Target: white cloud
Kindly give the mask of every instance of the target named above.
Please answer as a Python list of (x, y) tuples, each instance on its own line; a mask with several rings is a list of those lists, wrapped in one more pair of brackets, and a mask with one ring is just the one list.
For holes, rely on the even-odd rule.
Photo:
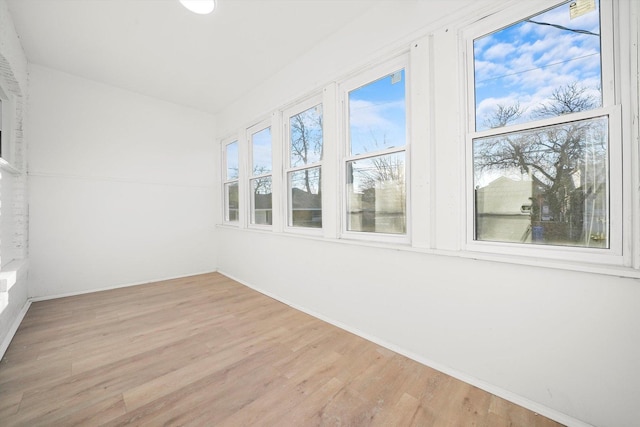
[(360, 100), (350, 100), (350, 136), (352, 153), (364, 153), (385, 147), (405, 145), (405, 104), (404, 100), (375, 103), (370, 101)]
[(404, 109), (404, 101), (395, 101), (380, 103), (374, 103), (370, 101), (357, 100), (350, 100), (350, 125), (355, 128), (365, 130), (373, 128), (383, 128), (391, 126), (392, 122), (387, 118), (389, 111)]
[(494, 78), (508, 73), (509, 69), (503, 65), (504, 64), (489, 61), (475, 60), (475, 72), (476, 84), (480, 84), (485, 80)]
[(488, 48), (484, 53), (483, 58), (489, 60), (497, 60), (505, 58), (510, 54), (516, 51), (516, 46), (511, 43), (497, 43)]
[[(555, 89), (577, 82), (587, 88), (592, 95), (600, 98), (600, 40), (598, 36), (581, 34), (551, 26), (524, 22), (515, 29), (510, 27), (479, 39), (475, 44), (475, 71), (477, 102), (477, 123), (481, 127), (485, 119), (491, 116), (498, 104), (508, 106), (518, 103), (527, 110), (522, 121), (543, 102), (549, 99)], [(560, 25), (568, 28), (599, 32), (599, 13), (591, 13), (570, 21), (568, 3), (550, 11), (530, 18), (535, 21)]]

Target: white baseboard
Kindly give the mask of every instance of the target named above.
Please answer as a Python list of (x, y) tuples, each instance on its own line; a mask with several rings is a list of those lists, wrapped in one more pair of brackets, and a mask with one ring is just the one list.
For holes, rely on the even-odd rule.
[(0, 359), (2, 359), (11, 342), (17, 331), (29, 308), (31, 304), (31, 300), (27, 300), (15, 319), (12, 325), (4, 339), (0, 345)]
[(569, 427), (594, 427), (584, 422), (506, 390), (449, 367), (408, 351), (384, 340), (330, 318), (289, 301), (282, 297), (255, 286), (220, 270), (210, 271), (161, 279), (121, 285), (91, 290), (28, 299), (12, 325), (7, 335), (0, 346), (0, 358), (2, 358), (29, 308), (32, 302), (47, 300), (139, 285), (217, 272), (226, 276), (246, 286), (296, 309), (377, 344), (464, 382), (479, 388), (513, 403), (565, 425)]
[(363, 338), (450, 376), (481, 389), (515, 404), (569, 427), (593, 427), (592, 425), (523, 397), (510, 391), (506, 390), (457, 370), (408, 351), (384, 340), (325, 316), (291, 302), (278, 295), (271, 293), (226, 273), (222, 270), (218, 270), (218, 272), (246, 286), (298, 310)]

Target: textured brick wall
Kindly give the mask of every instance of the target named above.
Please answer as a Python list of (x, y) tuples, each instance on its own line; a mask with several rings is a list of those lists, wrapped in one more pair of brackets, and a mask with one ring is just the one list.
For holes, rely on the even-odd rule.
[(8, 291), (0, 293), (0, 356), (4, 353), (16, 327), (27, 301), (27, 287), (28, 263), (20, 261), (6, 265), (9, 260), (27, 260), (28, 252), (28, 222), (26, 140), (25, 124), (26, 120), (28, 77), (28, 64), (17, 35), (5, 0), (0, 0), (0, 83), (6, 95), (13, 98), (15, 105), (12, 128), (12, 146), (10, 152), (10, 168), (1, 168), (0, 211), (0, 225), (2, 229), (2, 242), (0, 242), (0, 258), (4, 266), (0, 272), (0, 280)]
[(0, 84), (6, 94), (14, 97), (15, 103), (15, 109), (13, 119), (11, 157), (10, 162), (14, 169), (13, 173), (3, 171), (3, 181), (12, 187), (12, 191), (8, 192), (9, 200), (1, 193), (0, 198), (2, 208), (1, 215), (13, 215), (13, 220), (2, 222), (9, 225), (11, 230), (2, 230), (5, 238), (0, 247), (0, 254), (3, 264), (11, 258), (26, 259), (28, 252), (28, 225), (26, 161), (25, 119), (26, 115), (28, 76), (27, 69), (27, 61), (14, 28), (6, 3), (2, 0), (0, 4)]

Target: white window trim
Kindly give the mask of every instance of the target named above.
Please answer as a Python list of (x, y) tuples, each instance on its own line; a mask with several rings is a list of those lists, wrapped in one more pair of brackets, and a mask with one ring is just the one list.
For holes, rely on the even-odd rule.
[(409, 165), (420, 165), (420, 167), (410, 167), (412, 190), (407, 192), (411, 201), (406, 208), (410, 211), (407, 220), (411, 219), (407, 226), (411, 233), (411, 246), (418, 248), (431, 248), (435, 232), (433, 228), (435, 226), (436, 204), (433, 196), (435, 192), (435, 149), (434, 144), (436, 140), (434, 125), (434, 75), (432, 55), (433, 36), (427, 36), (411, 43), (409, 58), (412, 77), (409, 83), (410, 96), (407, 100), (409, 106), (408, 113), (411, 133), (409, 138), (412, 143), (409, 152)]
[[(339, 238), (346, 239), (399, 244), (410, 244), (412, 232), (411, 210), (411, 140), (412, 133), (411, 119), (412, 115), (411, 108), (411, 74), (409, 53), (405, 53), (386, 61), (381, 61), (378, 65), (345, 80), (339, 83), (339, 91), (340, 117), (339, 121), (340, 137), (339, 149), (340, 157), (338, 166), (341, 198), (340, 209), (340, 227)], [(347, 162), (359, 159), (369, 158), (398, 152), (405, 152), (405, 186), (406, 198), (405, 215), (406, 233), (401, 235), (386, 233), (365, 232), (351, 231), (347, 230), (347, 203), (346, 166)], [(370, 83), (401, 69), (405, 71), (405, 128), (406, 142), (403, 147), (387, 149), (369, 153), (353, 156), (349, 152), (349, 112), (347, 106), (349, 92)]]
[[(240, 139), (236, 136), (224, 138), (221, 142), (221, 156), (223, 168), (221, 172), (222, 190), (222, 224), (238, 227), (240, 224), (242, 208), (240, 179), (242, 175), (241, 146)], [(238, 194), (239, 198), (238, 217), (238, 221), (231, 221), (227, 220), (227, 213), (228, 203), (226, 190), (226, 186), (235, 182), (238, 186)], [(238, 150), (238, 177), (235, 179), (227, 179), (227, 148), (231, 143), (236, 143)]]
[[(611, 0), (601, 0), (601, 51), (603, 108), (593, 110), (489, 130), (475, 131), (475, 115), (473, 55), (473, 40), (518, 22), (523, 19), (559, 5), (566, 2), (546, 1), (525, 2), (469, 25), (468, 29), (463, 31), (461, 41), (464, 59), (463, 64), (466, 80), (463, 103), (467, 119), (463, 121), (465, 136), (465, 159), (463, 197), (466, 215), (464, 216), (462, 249), (466, 251), (509, 257), (516, 256), (545, 259), (563, 262), (584, 262), (617, 266), (630, 266), (629, 251), (622, 251), (628, 244), (625, 240), (623, 229), (628, 225), (623, 218), (627, 217), (624, 203), (622, 170), (623, 166), (622, 150), (629, 143), (623, 139), (623, 127), (620, 101), (615, 93), (620, 93), (622, 82), (614, 76), (616, 62), (621, 60), (613, 57), (613, 51), (620, 52), (619, 47), (613, 44), (615, 28)], [(608, 115), (609, 143), (609, 161), (610, 249), (602, 249), (546, 245), (526, 245), (514, 243), (479, 241), (474, 240), (473, 173), (472, 140), (484, 136), (495, 135), (584, 119), (592, 118)]]
[[(322, 227), (317, 228), (296, 226), (290, 225), (290, 217), (292, 201), (290, 195), (289, 173), (310, 169), (319, 168), (322, 177), (321, 184), (321, 193), (324, 194), (324, 170), (323, 166), (325, 154), (326, 139), (324, 122), (325, 120), (325, 108), (322, 95), (318, 94), (301, 101), (282, 111), (282, 116), (283, 134), (281, 139), (283, 146), (283, 192), (285, 200), (283, 204), (281, 214), (285, 232), (321, 237), (324, 233), (323, 229), (325, 225), (325, 207), (322, 203), (322, 217), (323, 223)], [(323, 158), (316, 162), (294, 167), (290, 165), (291, 152), (290, 135), (290, 118), (309, 109), (319, 105), (322, 107), (323, 121), (323, 131), (322, 135), (323, 153)]]
[[(265, 119), (253, 125), (246, 129), (247, 165), (245, 176), (247, 181), (246, 190), (248, 201), (246, 205), (247, 213), (247, 226), (252, 229), (269, 230), (273, 230), (277, 212), (275, 200), (276, 196), (274, 189), (274, 176), (279, 173), (279, 169), (276, 169), (276, 164), (274, 161), (274, 152), (275, 146), (279, 144), (279, 140), (274, 133), (273, 122), (269, 119)], [(257, 179), (271, 177), (272, 193), (272, 221), (271, 225), (259, 224), (254, 224), (254, 205), (255, 201), (253, 195), (252, 181)], [(271, 172), (253, 176), (253, 135), (266, 129), (270, 129), (271, 141)]]
[[(612, 124), (619, 118), (609, 120), (610, 142), (623, 141), (610, 147), (609, 158), (622, 157), (621, 185), (610, 184), (610, 192), (619, 192), (618, 200), (622, 200), (622, 220), (615, 222), (612, 213), (611, 224), (622, 229), (622, 258), (602, 256), (600, 249), (579, 248), (559, 247), (527, 247), (481, 242), (484, 249), (467, 244), (467, 222), (464, 215), (474, 217), (468, 212), (469, 166), (470, 144), (468, 120), (475, 117), (468, 113), (468, 68), (464, 66), (467, 34), (475, 33), (480, 36), (496, 29), (496, 19), (507, 25), (562, 3), (557, 0), (532, 0), (525, 2), (510, 1), (502, 7), (491, 6), (492, 14), (485, 18), (427, 35), (413, 42), (408, 50), (395, 52), (385, 58), (399, 57), (409, 51), (410, 65), (404, 69), (410, 86), (407, 95), (407, 135), (412, 145), (407, 147), (407, 235), (411, 242), (383, 239), (376, 233), (368, 239), (359, 231), (352, 237), (341, 232), (346, 215), (345, 202), (345, 129), (343, 124), (345, 116), (342, 87), (353, 79), (368, 75), (371, 82), (380, 76), (374, 67), (362, 72), (349, 72), (324, 86), (322, 90), (324, 120), (323, 193), (323, 240), (365, 247), (384, 247), (404, 251), (474, 259), (618, 276), (640, 278), (640, 191), (634, 183), (640, 182), (639, 146), (635, 143), (640, 134), (636, 119), (639, 109), (637, 91), (638, 54), (637, 43), (640, 39), (637, 18), (640, 7), (634, 2), (602, 0), (602, 26), (606, 19), (616, 24), (612, 33), (619, 44), (613, 49), (602, 49), (601, 56), (603, 63), (615, 64), (615, 91), (604, 91), (604, 109), (621, 118), (622, 126)], [(437, 198), (435, 180), (443, 176), (437, 169), (437, 138), (444, 137), (460, 142), (445, 155), (459, 159), (455, 173), (461, 184), (452, 190), (463, 211), (448, 223), (460, 226), (452, 240), (438, 239), (437, 229), (443, 225), (435, 220), (442, 211), (435, 202), (443, 200), (442, 192)], [(285, 200), (285, 169), (282, 165), (286, 136), (280, 136), (282, 112), (298, 104), (296, 100), (276, 109), (277, 118), (272, 117), (273, 181), (273, 232), (285, 231), (286, 209), (281, 205)], [(451, 58), (449, 68), (457, 70), (455, 78), (458, 105), (448, 107), (447, 126), (432, 126), (436, 110), (442, 108), (442, 90), (434, 76), (445, 71), (434, 62), (453, 52), (443, 52), (440, 41), (445, 35), (446, 31), (459, 42), (455, 60)], [(249, 161), (247, 128), (257, 121), (252, 121), (238, 127), (240, 165), (239, 194), (240, 198), (239, 229), (255, 233), (271, 227), (248, 227), (249, 199), (248, 181)], [(290, 233), (289, 238), (314, 239), (318, 236)], [(614, 93), (615, 103), (607, 100), (608, 93)], [(602, 85), (614, 86), (612, 77)], [(607, 31), (603, 31), (603, 38), (612, 34)], [(308, 99), (306, 94), (295, 99)], [(512, 127), (502, 130), (511, 131), (518, 128)], [(585, 112), (595, 117), (599, 113)], [(576, 256), (567, 256), (568, 250)], [(374, 64), (386, 64), (377, 60)]]
[(2, 133), (1, 138), (1, 148), (0, 167), (14, 174), (19, 173), (19, 169), (14, 166), (15, 132), (16, 108), (16, 96), (10, 92), (6, 91), (0, 84), (0, 99), (2, 102), (1, 112), (0, 116)]
[(623, 244), (625, 260), (625, 266), (630, 266), (637, 272), (640, 268), (640, 191), (635, 183), (640, 182), (640, 149), (637, 143), (640, 138), (640, 126), (637, 120), (640, 109), (638, 93), (639, 76), (639, 56), (638, 43), (640, 39), (639, 17), (640, 7), (637, 2), (615, 2), (614, 7), (614, 16), (618, 17), (616, 22), (619, 34), (628, 34), (630, 37), (618, 37), (619, 41), (616, 74), (619, 83), (617, 87), (617, 100), (622, 105), (623, 171), (623, 184), (628, 183), (623, 189), (623, 230), (627, 230), (623, 233)]

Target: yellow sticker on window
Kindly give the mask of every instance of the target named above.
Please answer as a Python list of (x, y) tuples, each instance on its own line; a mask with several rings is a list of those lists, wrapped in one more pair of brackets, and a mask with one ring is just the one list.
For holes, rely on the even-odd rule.
[(588, 13), (596, 10), (596, 5), (595, 0), (577, 0), (570, 3), (569, 6), (570, 15), (570, 19), (574, 19)]

